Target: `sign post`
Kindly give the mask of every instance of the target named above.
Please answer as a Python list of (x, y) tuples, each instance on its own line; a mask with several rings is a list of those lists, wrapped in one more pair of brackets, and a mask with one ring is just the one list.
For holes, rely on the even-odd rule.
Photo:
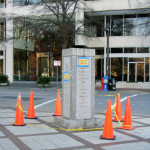
[(54, 60), (54, 66), (57, 66), (57, 90), (58, 88), (58, 66), (61, 66), (61, 61), (59, 59), (58, 61)]

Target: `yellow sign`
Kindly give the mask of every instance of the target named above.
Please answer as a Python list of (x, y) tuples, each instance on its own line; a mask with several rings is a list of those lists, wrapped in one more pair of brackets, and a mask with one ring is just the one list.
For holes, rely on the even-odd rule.
[(71, 79), (70, 78), (69, 73), (65, 73), (64, 75), (64, 79), (67, 80)]
[(89, 61), (87, 60), (89, 59), (79, 59), (79, 65), (88, 66)]

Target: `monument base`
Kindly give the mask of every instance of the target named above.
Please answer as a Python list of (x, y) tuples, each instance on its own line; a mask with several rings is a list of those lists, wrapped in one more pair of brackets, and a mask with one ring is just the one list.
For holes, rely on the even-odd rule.
[(83, 119), (79, 119), (73, 120), (62, 117), (61, 118), (57, 117), (54, 117), (54, 121), (55, 125), (59, 127), (59, 128), (72, 129), (82, 128), (85, 129), (97, 128), (101, 128), (103, 125), (103, 118), (99, 118)]

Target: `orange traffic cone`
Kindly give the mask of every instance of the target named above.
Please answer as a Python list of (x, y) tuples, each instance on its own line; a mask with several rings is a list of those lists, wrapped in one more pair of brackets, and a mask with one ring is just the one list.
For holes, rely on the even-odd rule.
[(136, 128), (134, 127), (132, 127), (131, 113), (130, 99), (129, 95), (127, 98), (125, 113), (123, 125), (124, 126), (120, 127), (120, 129), (131, 130)]
[(23, 112), (22, 105), (21, 95), (19, 92), (19, 96), (17, 98), (17, 102), (16, 115), (15, 121), (13, 125), (16, 126), (24, 126), (25, 125), (24, 122)]
[[(117, 122), (118, 122), (118, 119), (120, 120), (119, 121), (123, 121), (122, 116), (122, 112), (120, 98), (120, 93), (118, 93), (117, 96), (117, 100), (116, 109), (115, 110), (116, 114), (114, 118), (114, 121)], [(116, 117), (116, 115), (117, 115), (117, 116)], [(117, 118), (117, 117), (118, 117), (118, 118)]]
[(37, 117), (35, 117), (34, 103), (33, 91), (31, 91), (29, 103), (28, 109), (28, 113), (26, 118), (29, 119), (37, 119)]
[(58, 90), (57, 92), (57, 96), (55, 108), (55, 112), (54, 116), (62, 116), (61, 104), (60, 95), (60, 91)]
[(111, 105), (111, 100), (108, 100), (107, 109), (105, 118), (105, 122), (103, 132), (103, 136), (102, 134), (100, 138), (103, 139), (110, 140), (114, 140), (115, 138), (115, 136), (113, 134), (113, 127), (112, 120)]

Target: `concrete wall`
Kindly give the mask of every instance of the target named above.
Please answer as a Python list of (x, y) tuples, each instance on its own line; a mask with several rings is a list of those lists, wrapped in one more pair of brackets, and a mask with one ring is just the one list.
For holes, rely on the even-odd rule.
[[(109, 46), (113, 48), (114, 47), (119, 47), (117, 48), (122, 47), (150, 47), (150, 36), (110, 36), (109, 39)], [(89, 47), (95, 47), (93, 48), (100, 47), (107, 47), (107, 37), (91, 37), (91, 38), (84, 35), (80, 35), (80, 37), (78, 41), (78, 45), (85, 45)]]
[[(139, 82), (135, 83), (125, 82), (120, 82), (122, 81), (116, 83), (116, 89), (141, 89), (150, 90), (150, 82)], [(100, 90), (101, 86), (101, 82), (97, 82), (95, 85), (96, 89), (99, 90)]]
[[(87, 7), (88, 8), (89, 8), (94, 11), (101, 11), (116, 10), (126, 9), (130, 9), (145, 8), (145, 7), (148, 8), (150, 7), (150, 1), (148, 0), (97, 0), (95, 1), (86, 1), (85, 3)], [(85, 11), (89, 11), (89, 9), (88, 9)]]

